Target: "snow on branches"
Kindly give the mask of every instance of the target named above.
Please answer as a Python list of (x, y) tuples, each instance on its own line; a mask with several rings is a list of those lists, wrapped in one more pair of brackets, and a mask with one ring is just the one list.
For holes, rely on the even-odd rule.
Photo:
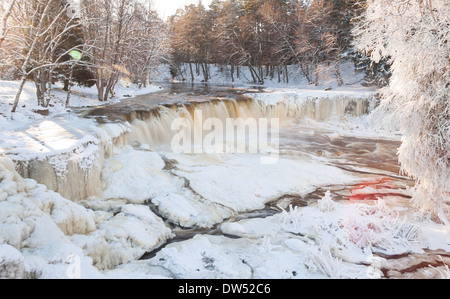
[(417, 0), (397, 1), (385, 0), (367, 1), (367, 10), (363, 18), (353, 32), (357, 37), (357, 48), (370, 55), (376, 63), (383, 58), (389, 59), (392, 64), (392, 75), (389, 86), (381, 91), (382, 99), (379, 111), (387, 112), (397, 121), (404, 136), (402, 145), (399, 150), (399, 157), (403, 172), (416, 179), (415, 202), (423, 210), (431, 211), (447, 224), (450, 210), (450, 103), (448, 98), (450, 77), (449, 67), (450, 57), (449, 32), (450, 0)]

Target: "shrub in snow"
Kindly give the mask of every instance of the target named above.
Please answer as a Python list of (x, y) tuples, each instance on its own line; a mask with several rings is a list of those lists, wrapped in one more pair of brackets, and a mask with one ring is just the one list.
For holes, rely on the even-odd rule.
[[(403, 143), (399, 150), (399, 159), (405, 173), (416, 178), (415, 201), (420, 208), (433, 211), (446, 223), (445, 212), (450, 212), (450, 102), (448, 98), (450, 77), (449, 66), (449, 56), (450, 50), (448, 22), (450, 7), (448, 1), (409, 0), (405, 1), (377, 0), (367, 2), (367, 10), (363, 19), (354, 31), (359, 49), (369, 54), (376, 63), (386, 57), (392, 65), (392, 75), (389, 86), (381, 90), (382, 99), (379, 110), (390, 115), (397, 121), (403, 136)], [(379, 122), (387, 122), (383, 117)]]
[[(281, 227), (283, 231), (299, 236), (304, 243), (289, 241), (284, 244), (295, 251), (303, 251), (306, 257), (305, 263), (309, 271), (322, 273), (331, 278), (362, 277), (376, 278), (380, 276), (381, 262), (373, 259), (372, 252), (387, 254), (398, 254), (409, 252), (422, 251), (417, 245), (420, 237), (419, 227), (406, 221), (400, 217), (398, 212), (386, 205), (384, 201), (380, 199), (374, 206), (363, 203), (345, 203), (333, 202), (329, 193), (319, 202), (317, 206), (311, 206), (303, 208), (294, 208), (290, 207), (289, 211), (283, 211), (281, 221)], [(355, 264), (370, 263), (372, 268), (365, 268), (355, 267)]]
[(318, 205), (319, 209), (323, 212), (331, 211), (334, 210), (335, 206), (335, 202), (332, 200), (331, 193), (330, 191), (327, 191), (325, 195), (322, 199), (318, 201)]
[(384, 201), (380, 199), (375, 206), (360, 204), (354, 204), (348, 207), (345, 217), (341, 218), (339, 222), (341, 227), (345, 232), (349, 241), (362, 248), (369, 246), (373, 247), (385, 253), (401, 253), (406, 252), (411, 248), (411, 244), (417, 241), (419, 234), (419, 227), (408, 223), (399, 217), (398, 212), (387, 207)]

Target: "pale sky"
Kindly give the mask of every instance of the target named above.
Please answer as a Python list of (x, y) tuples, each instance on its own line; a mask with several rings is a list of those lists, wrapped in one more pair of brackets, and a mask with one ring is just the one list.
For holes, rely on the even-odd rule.
[[(197, 4), (200, 0), (152, 0), (154, 7), (158, 12), (163, 20), (165, 20), (170, 16), (174, 14), (178, 8), (184, 8), (185, 5), (193, 4)], [(209, 7), (211, 0), (202, 0), (202, 2), (205, 7)]]

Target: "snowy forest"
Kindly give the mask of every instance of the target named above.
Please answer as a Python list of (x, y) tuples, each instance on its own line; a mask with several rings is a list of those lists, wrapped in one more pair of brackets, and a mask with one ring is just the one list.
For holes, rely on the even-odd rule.
[(343, 84), (340, 67), (343, 60), (353, 60), (359, 70), (367, 72), (367, 78), (370, 84), (384, 85), (389, 77), (389, 66), (384, 59), (376, 63), (370, 62), (368, 56), (356, 51), (353, 43), (354, 39), (351, 31), (365, 10), (366, 3), (359, 1), (213, 1), (208, 10), (202, 5), (190, 5), (170, 18), (174, 72), (181, 71), (178, 66), (182, 63), (190, 65), (186, 74), (187, 79), (193, 79), (192, 64), (195, 64), (195, 70), (203, 74), (206, 83), (208, 79), (208, 64), (231, 65), (231, 80), (239, 76), (241, 67), (249, 68), (253, 83), (264, 84), (264, 78), (277, 78), (279, 82), (289, 82), (288, 65), (295, 65), (311, 84), (318, 85), (321, 68), (329, 68), (336, 77), (339, 85)]
[[(393, 155), (399, 171), (376, 181), (387, 189), (386, 180), (412, 180), (412, 185), (399, 197), (408, 198), (425, 232), (434, 232), (420, 240), (430, 245), (434, 236), (447, 244), (436, 248), (448, 251), (450, 218), (450, 0), (212, 0), (207, 6), (200, 1), (184, 6), (164, 20), (158, 13), (152, 0), (0, 0), (0, 205), (32, 191), (41, 196), (43, 189), (28, 179), (7, 185), (18, 177), (12, 164), (1, 159), (12, 156), (17, 170), (24, 165), (29, 150), (55, 167), (51, 172), (57, 176), (54, 185), (65, 185), (69, 164), (81, 159), (77, 187), (86, 189), (75, 195), (81, 197), (69, 203), (53, 194), (45, 200), (56, 202), (37, 205), (43, 211), (56, 209), (62, 236), (70, 236), (65, 248), (74, 247), (91, 274), (133, 262), (168, 240), (174, 228), (211, 227), (220, 223), (223, 234), (243, 237), (229, 242), (256, 242), (249, 232), (255, 233), (265, 249), (276, 256), (276, 245), (294, 252), (310, 251), (298, 270), (285, 272), (338, 276), (341, 259), (357, 267), (366, 266), (364, 258), (373, 257), (370, 237), (379, 236), (386, 248), (380, 256), (401, 256), (418, 233), (398, 220), (399, 211), (384, 213), (384, 203), (358, 209), (369, 236), (353, 242), (358, 226), (347, 236), (339, 235), (344, 226), (341, 221), (320, 219), (324, 235), (333, 226), (332, 239), (311, 237), (302, 230), (301, 214), (322, 215), (340, 210), (328, 191), (313, 210), (289, 206), (279, 209), (279, 216), (261, 218), (269, 221), (274, 244), (245, 221), (239, 222), (235, 213), (258, 211), (275, 199), (298, 198), (298, 193), (316, 191), (341, 183), (364, 189), (353, 177), (384, 174), (387, 168), (373, 173), (367, 170), (380, 161), (359, 165), (349, 171), (341, 160), (350, 159), (353, 145), (361, 144), (358, 154), (367, 159), (365, 149), (374, 147), (373, 155), (383, 155), (383, 146), (399, 143)], [(345, 134), (339, 131), (340, 125), (325, 126), (318, 117), (292, 131), (292, 127), (282, 127), (282, 145), (288, 148), (280, 160), (281, 170), (268, 171), (253, 162), (254, 157), (220, 156), (213, 163), (194, 156), (169, 153), (159, 147), (168, 137), (170, 117), (191, 115), (196, 104), (212, 114), (253, 117), (256, 110), (299, 121), (305, 115), (298, 112), (308, 104), (317, 116), (321, 103), (345, 114)], [(165, 78), (166, 82), (188, 84), (194, 89), (194, 83), (211, 84), (214, 72), (220, 72), (230, 86), (249, 89), (251, 100), (220, 102), (230, 94), (218, 92), (213, 101), (179, 97), (176, 92), (164, 94), (165, 105), (157, 96), (149, 96), (152, 109), (146, 101), (116, 104), (131, 96), (117, 96), (118, 88), (127, 91), (131, 85), (142, 91)], [(182, 258), (171, 264), (174, 252), (163, 248), (160, 252), (173, 268), (173, 277), (196, 277)], [(2, 274), (2, 243), (9, 244), (23, 251), (22, 241), (8, 241), (12, 230), (0, 228), (0, 278)], [(343, 146), (334, 157), (326, 146), (316, 152), (289, 156), (290, 150), (308, 151), (325, 139), (332, 148)], [(57, 117), (58, 128), (49, 138), (40, 126), (48, 115)], [(60, 132), (72, 145), (63, 149), (47, 146), (46, 139), (53, 141)], [(256, 258), (251, 273), (277, 272)], [(201, 254), (199, 264), (207, 264), (205, 278), (218, 265)], [(112, 241), (103, 235), (113, 230), (109, 226), (128, 230)], [(214, 236), (190, 240), (196, 250), (202, 240), (212, 246)], [(331, 88), (323, 84), (325, 72), (337, 83)], [(98, 116), (108, 129), (86, 123)], [(95, 100), (89, 104), (79, 103), (84, 91)], [(67, 264), (51, 261), (40, 271), (51, 278), (49, 265)], [(44, 111), (43, 118), (23, 112), (35, 108)], [(359, 106), (364, 119), (348, 120)], [(41, 143), (23, 149), (32, 135)], [(55, 99), (63, 97), (65, 107), (56, 109)], [(442, 266), (448, 278), (450, 262), (432, 264)], [(349, 272), (343, 277), (364, 277), (363, 272)], [(132, 264), (123, 271), (141, 271), (140, 265)], [(106, 119), (108, 113), (124, 114), (110, 122)], [(339, 247), (325, 251), (323, 244), (329, 241)], [(84, 219), (83, 225), (73, 228), (67, 223)], [(294, 267), (287, 258), (279, 258), (284, 267)], [(211, 179), (220, 171), (224, 171), (223, 181)], [(300, 76), (306, 83), (300, 87), (293, 78)], [(343, 78), (362, 77), (352, 85)], [(145, 232), (136, 233), (134, 223), (139, 223)], [(374, 133), (393, 133), (386, 140)], [(318, 136), (323, 137), (309, 147), (305, 145)], [(217, 199), (210, 189), (226, 195)], [(238, 267), (247, 267), (246, 262), (237, 259)], [(388, 274), (387, 268), (380, 267), (380, 276)], [(346, 105), (332, 104), (334, 97)], [(142, 141), (143, 136), (155, 132), (154, 136)], [(295, 180), (310, 171), (311, 177)], [(128, 244), (118, 255), (119, 244)], [(70, 110), (75, 98), (78, 110)], [(26, 137), (15, 135), (20, 130), (26, 132)], [(268, 81), (272, 90), (264, 94)], [(294, 235), (282, 240), (287, 231)], [(151, 210), (143, 204), (153, 203)], [(308, 183), (298, 188), (299, 181)], [(139, 237), (150, 235), (144, 242)], [(119, 270), (110, 276), (123, 274)], [(255, 184), (247, 187), (246, 180)]]
[[(167, 28), (148, 4), (138, 1), (69, 1), (65, 0), (31, 1), (12, 0), (3, 5), (0, 39), (2, 55), (2, 75), (12, 78), (21, 78), (23, 85), (27, 79), (35, 82), (39, 105), (47, 106), (46, 93), (51, 90), (51, 84), (58, 80), (63, 80), (67, 91), (73, 82), (90, 86), (96, 85), (99, 101), (106, 101), (117, 83), (120, 75), (128, 75), (134, 80), (146, 85), (148, 74), (151, 68), (167, 59)], [(12, 111), (16, 109), (20, 96), (20, 88)], [(132, 75), (129, 70), (133, 70)]]
[[(97, 86), (99, 101), (107, 100), (118, 81), (123, 76), (135, 83), (146, 86), (151, 70), (164, 63), (169, 65), (173, 76), (180, 75), (187, 80), (193, 81), (194, 73), (202, 74), (206, 83), (210, 77), (209, 70), (211, 65), (231, 66), (230, 78), (239, 77), (241, 67), (249, 68), (253, 83), (263, 84), (266, 77), (278, 78), (278, 82), (289, 82), (288, 65), (296, 65), (311, 84), (318, 84), (320, 67), (330, 67), (341, 85), (340, 64), (343, 59), (353, 59), (359, 70), (368, 72), (369, 83), (384, 85), (390, 75), (386, 59), (373, 63), (367, 56), (356, 51), (353, 42), (352, 29), (367, 5), (358, 1), (222, 1), (214, 0), (208, 8), (201, 4), (185, 6), (164, 23), (153, 9), (150, 2), (134, 1), (86, 1), (72, 2), (65, 0), (39, 1), (25, 1), (13, 0), (3, 4), (0, 40), (2, 53), (2, 77), (34, 81), (40, 106), (47, 106), (46, 91), (51, 90), (51, 84), (58, 80), (64, 82), (66, 91), (74, 83)], [(22, 24), (32, 23), (32, 30)], [(16, 102), (15, 109), (20, 97), (20, 90)]]

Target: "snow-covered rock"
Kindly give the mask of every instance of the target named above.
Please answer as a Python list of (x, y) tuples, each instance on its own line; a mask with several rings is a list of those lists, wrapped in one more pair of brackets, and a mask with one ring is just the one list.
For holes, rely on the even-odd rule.
[(7, 244), (0, 244), (0, 279), (4, 279), (25, 278), (25, 265), (24, 258), (21, 252), (15, 248)]
[(120, 213), (95, 212), (69, 200), (30, 179), (22, 179), (14, 169), (14, 165), (10, 160), (0, 159), (0, 182), (2, 198), (0, 202), (0, 277), (13, 278), (33, 277), (38, 278), (96, 278), (103, 277), (99, 269), (111, 267), (136, 259), (159, 245), (171, 237), (171, 230), (167, 228), (162, 220), (150, 211), (148, 207), (127, 205), (122, 207)]

